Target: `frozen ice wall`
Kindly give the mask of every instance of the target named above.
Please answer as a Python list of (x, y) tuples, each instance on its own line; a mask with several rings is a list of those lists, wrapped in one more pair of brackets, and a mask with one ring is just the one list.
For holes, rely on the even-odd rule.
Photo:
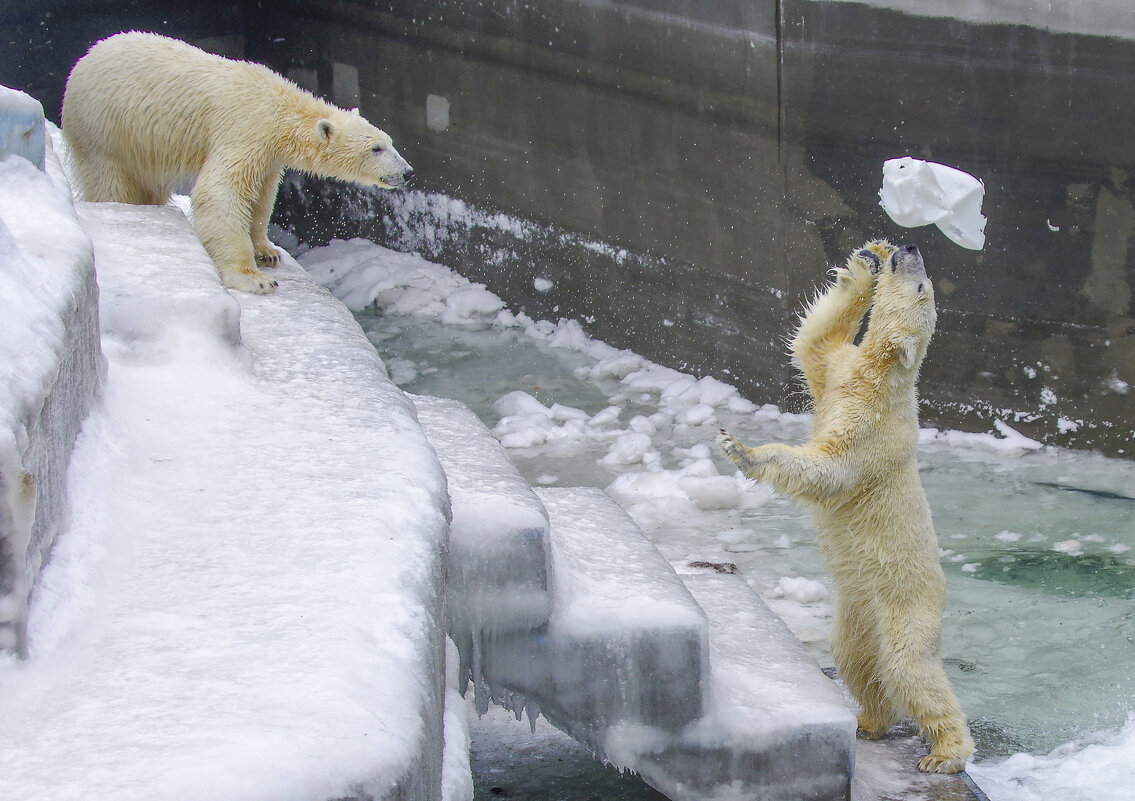
[(42, 171), (45, 163), (45, 123), (43, 109), (39, 102), (25, 93), (0, 85), (0, 160), (12, 155), (22, 156)]
[(90, 240), (79, 225), (68, 187), (52, 148), (44, 149), (43, 120), (38, 103), (22, 93), (0, 87), (0, 246), (0, 295), (5, 299), (0, 320), (0, 651), (23, 651), (28, 597), (46, 554), (59, 531), (66, 526), (68, 510), (66, 471), (77, 432), (104, 378), (106, 370), (99, 339), (98, 298)]

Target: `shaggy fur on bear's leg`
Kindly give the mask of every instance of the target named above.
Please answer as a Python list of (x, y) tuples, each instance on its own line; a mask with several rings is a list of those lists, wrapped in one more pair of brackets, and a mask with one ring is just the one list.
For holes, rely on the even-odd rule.
[(942, 608), (924, 598), (911, 598), (909, 606), (905, 610), (890, 609), (886, 610), (882, 626), (884, 637), (882, 661), (887, 667), (882, 676), (887, 693), (897, 705), (912, 716), (930, 742), (930, 753), (919, 762), (919, 769), (925, 772), (954, 773), (964, 769), (968, 756), (973, 753), (974, 745), (959, 705), (943, 668), (940, 656), (940, 625), (932, 622), (941, 620)]
[(845, 266), (833, 269), (834, 280), (812, 300), (801, 319), (797, 331), (790, 344), (793, 361), (803, 374), (809, 392), (817, 402), (826, 390), (828, 366), (840, 346), (852, 344), (870, 307), (879, 266), (894, 248), (883, 239), (867, 243), (857, 252), (848, 257)]
[[(918, 434), (916, 381), (936, 320), (932, 289), (918, 248), (875, 241), (856, 251), (810, 304), (792, 341), (792, 351), (814, 401), (813, 429), (807, 442), (797, 447), (773, 443), (751, 449), (723, 430), (717, 438), (722, 450), (751, 479), (770, 482), (777, 491), (813, 505), (820, 549), (833, 578), (837, 596), (831, 647), (837, 666), (862, 708), (858, 723), (863, 737), (881, 737), (900, 713), (913, 716), (930, 741), (930, 752), (918, 765), (927, 772), (957, 772), (973, 752), (973, 742), (940, 660), (940, 636), (946, 592), (930, 511), (919, 479), (916, 455)], [(859, 344), (854, 341), (868, 311), (871, 316)]]
[(850, 599), (845, 595), (837, 596), (831, 639), (833, 657), (839, 674), (862, 707), (858, 720), (859, 735), (867, 739), (878, 739), (884, 736), (898, 718), (894, 705), (888, 697), (882, 681), (877, 641), (878, 631), (866, 609), (867, 601), (861, 598)]
[(271, 170), (263, 182), (258, 196), (253, 206), (250, 233), (256, 261), (261, 264), (272, 266), (279, 264), (283, 253), (270, 242), (267, 236), (267, 227), (274, 207), (279, 185), (283, 176), (283, 168)]
[(230, 174), (223, 166), (223, 160), (204, 165), (191, 194), (195, 230), (218, 270), (222, 282), (226, 287), (257, 294), (271, 293), (278, 285), (271, 276), (257, 268), (254, 249), (248, 233), (251, 225), (250, 214), (251, 200), (242, 197)]
[(782, 494), (803, 499), (813, 499), (844, 491), (850, 479), (846, 466), (832, 454), (811, 446), (792, 446), (776, 443), (750, 448), (745, 446), (731, 434), (722, 429), (718, 434), (718, 444), (727, 457), (737, 465), (747, 477), (757, 481), (767, 481)]

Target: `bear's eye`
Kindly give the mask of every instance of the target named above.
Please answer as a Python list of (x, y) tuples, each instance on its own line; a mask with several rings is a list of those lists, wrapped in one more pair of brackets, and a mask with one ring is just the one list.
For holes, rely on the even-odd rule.
[(371, 148), (372, 152), (377, 154), (381, 153), (385, 150), (385, 146), (381, 144), (376, 144)]
[(925, 290), (925, 286), (923, 283), (919, 283), (916, 289), (917, 293), (921, 295), (922, 294), (924, 294)]

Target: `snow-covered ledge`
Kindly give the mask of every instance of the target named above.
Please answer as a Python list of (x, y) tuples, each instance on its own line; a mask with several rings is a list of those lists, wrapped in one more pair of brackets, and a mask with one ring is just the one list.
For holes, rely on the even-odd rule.
[(0, 370), (0, 652), (24, 652), (28, 597), (49, 549), (68, 518), (67, 470), (74, 441), (104, 378), (106, 368), (99, 341), (98, 298), (91, 243), (78, 222), (69, 187), (51, 147), (44, 148), (44, 123), (39, 103), (21, 92), (0, 87)]
[[(21, 631), (23, 659), (0, 652), (0, 798), (231, 799), (284, 798), (431, 801), (472, 797), (463, 701), (445, 683), (444, 555), (448, 533), (446, 478), (406, 396), (396, 387), (350, 312), (289, 258), (276, 271), (281, 288), (270, 297), (227, 292), (181, 209), (72, 202), (59, 163), (49, 148), (45, 174), (17, 155), (0, 160), (0, 453), (3, 548), (29, 550), (5, 562), (18, 590), (7, 605), (9, 642)], [(59, 531), (38, 578), (23, 566), (36, 567)], [(57, 130), (48, 126), (62, 160), (67, 161)]]

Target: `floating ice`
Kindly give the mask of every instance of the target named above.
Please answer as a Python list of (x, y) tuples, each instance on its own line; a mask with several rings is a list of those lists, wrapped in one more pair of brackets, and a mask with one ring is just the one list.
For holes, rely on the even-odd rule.
[(934, 223), (952, 241), (965, 248), (979, 251), (984, 247), (986, 218), (980, 213), (985, 187), (979, 179), (962, 171), (941, 164), (904, 157), (885, 161), (883, 168), (883, 183), (880, 193), (880, 204), (894, 222), (904, 227), (916, 227)]
[(782, 597), (804, 605), (827, 599), (830, 594), (826, 585), (819, 581), (801, 577), (783, 577), (778, 580), (776, 589)]
[(1058, 748), (1046, 755), (1019, 753), (1000, 761), (978, 762), (967, 769), (990, 797), (1002, 801), (1068, 801), (1089, 798), (1099, 801), (1125, 801), (1131, 797), (1131, 788), (1135, 780), (1135, 716), (1131, 716), (1119, 732), (1095, 732)]
[(327, 247), (314, 249), (305, 254), (303, 264), (310, 275), (333, 291), (350, 309), (358, 311), (374, 303), (399, 314), (436, 318), (450, 324), (489, 323), (504, 306), (503, 301), (480, 284), (475, 284), (445, 268), (412, 255), (387, 250), (367, 240), (335, 240)]

